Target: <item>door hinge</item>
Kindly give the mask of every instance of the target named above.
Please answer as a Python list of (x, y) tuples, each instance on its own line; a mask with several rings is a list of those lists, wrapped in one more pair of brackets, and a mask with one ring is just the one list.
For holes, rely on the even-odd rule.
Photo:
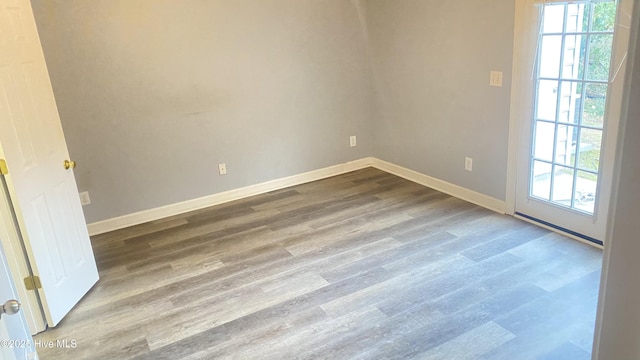
[(31, 276), (24, 278), (24, 283), (27, 290), (32, 290), (41, 289), (42, 287), (39, 277), (34, 275), (35, 276)]
[(9, 173), (6, 161), (4, 159), (0, 159), (0, 174), (5, 175), (6, 175)]

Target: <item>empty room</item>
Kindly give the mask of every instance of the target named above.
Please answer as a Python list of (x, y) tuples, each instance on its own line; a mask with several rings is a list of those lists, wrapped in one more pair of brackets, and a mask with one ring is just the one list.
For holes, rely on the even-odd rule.
[(0, 359), (639, 359), (640, 285), (635, 277), (639, 271), (640, 157), (640, 74), (640, 7), (634, 0), (459, 0), (0, 0)]

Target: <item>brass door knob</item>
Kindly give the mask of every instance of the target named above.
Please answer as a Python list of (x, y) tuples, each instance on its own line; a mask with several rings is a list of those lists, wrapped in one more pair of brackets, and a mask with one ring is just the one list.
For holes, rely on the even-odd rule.
[(65, 160), (64, 163), (64, 168), (68, 170), (69, 169), (74, 169), (76, 167), (76, 163), (75, 161)]

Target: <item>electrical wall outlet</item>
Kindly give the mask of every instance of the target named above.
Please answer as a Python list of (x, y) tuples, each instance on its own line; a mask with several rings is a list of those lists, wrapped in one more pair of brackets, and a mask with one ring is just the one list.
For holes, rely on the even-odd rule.
[(465, 157), (465, 170), (470, 172), (472, 171), (473, 163), (473, 159), (469, 157)]
[(83, 206), (92, 204), (91, 203), (91, 201), (88, 190), (83, 192), (80, 192), (79, 195), (82, 207)]
[(218, 165), (219, 170), (219, 174), (221, 175), (225, 175), (227, 174), (226, 165), (225, 163), (222, 163)]
[(357, 140), (355, 134), (354, 136), (350, 136), (350, 147), (353, 147), (357, 146)]

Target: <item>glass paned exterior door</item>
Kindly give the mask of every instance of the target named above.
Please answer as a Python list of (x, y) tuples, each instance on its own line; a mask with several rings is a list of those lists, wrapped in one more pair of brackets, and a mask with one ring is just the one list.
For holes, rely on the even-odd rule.
[(534, 120), (531, 145), (529, 189), (530, 197), (578, 212), (593, 214), (597, 200), (600, 163), (611, 62), (611, 57), (616, 16), (616, 2), (593, 2), (549, 4), (542, 6), (542, 22), (539, 36), (535, 83)]
[(514, 175), (513, 211), (516, 216), (554, 228), (579, 239), (602, 244), (606, 236), (611, 191), (614, 185), (613, 172), (625, 84), (631, 16), (636, 0), (592, 0), (572, 1), (550, 0), (524, 0), (516, 2), (516, 27), (514, 49), (512, 101), (512, 141), (509, 154), (514, 160), (511, 170)]

